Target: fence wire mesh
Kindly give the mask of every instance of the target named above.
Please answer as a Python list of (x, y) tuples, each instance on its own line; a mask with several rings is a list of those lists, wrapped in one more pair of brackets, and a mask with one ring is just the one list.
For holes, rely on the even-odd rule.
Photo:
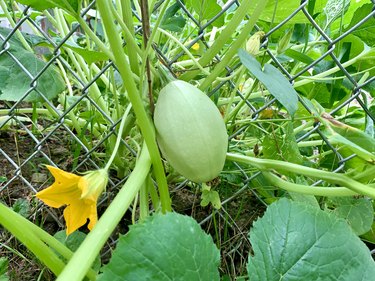
[[(83, 171), (99, 168), (98, 159), (106, 158), (106, 147), (116, 136), (121, 119), (106, 104), (111, 104), (110, 99), (126, 99), (125, 95), (117, 97), (111, 95), (110, 91), (102, 92), (109, 84), (112, 79), (121, 80), (115, 67), (111, 60), (100, 57), (96, 63), (91, 63), (85, 55), (80, 56), (80, 50), (86, 48), (93, 50), (95, 46), (88, 46), (84, 34), (88, 31), (77, 22), (69, 22), (57, 32), (55, 25), (61, 15), (54, 11), (36, 16), (33, 9), (7, 1), (0, 1), (3, 14), (0, 20), (0, 68), (13, 69), (11, 78), (0, 77), (0, 167), (0, 192), (9, 196), (16, 191), (18, 197), (25, 196), (29, 198), (38, 191), (46, 187), (49, 180), (42, 164), (54, 165), (69, 171)], [(356, 24), (344, 31), (337, 38), (330, 38), (329, 30), (315, 22), (315, 15), (309, 13), (309, 1), (301, 1), (300, 5), (279, 23), (266, 30), (261, 26), (256, 25), (254, 30), (261, 30), (265, 32), (260, 50), (268, 55), (272, 64), (279, 68), (293, 85), (314, 67), (329, 61), (329, 69), (337, 68), (345, 79), (350, 92), (345, 101), (328, 114), (333, 116), (340, 110), (354, 103), (374, 122), (375, 117), (368, 107), (370, 96), (366, 89), (375, 79), (370, 76), (365, 79), (353, 74), (336, 51), (337, 46), (345, 44), (345, 39), (367, 22), (375, 17), (375, 1), (368, 1), (374, 8), (371, 13), (358, 20)], [(190, 38), (181, 38), (177, 32), (174, 37), (183, 48), (170, 52), (168, 44), (154, 43), (153, 47), (159, 61), (177, 77), (192, 72), (181, 61), (186, 59), (188, 50), (199, 60), (199, 53), (194, 50), (198, 45), (202, 53), (211, 48), (215, 33), (220, 33), (223, 29), (214, 25), (222, 17), (236, 11), (240, 5), (240, 1), (219, 1), (222, 10), (203, 23), (181, 0), (171, 1), (180, 7), (178, 14), (185, 22), (184, 28), (188, 29)], [(291, 23), (296, 16), (304, 17), (309, 29), (313, 29), (326, 49), (321, 56), (307, 60), (297, 72), (290, 73), (285, 67), (286, 58), (270, 50), (269, 46), (277, 44), (272, 36)], [(230, 139), (234, 141), (255, 124), (262, 129), (262, 119), (270, 109), (278, 107), (276, 99), (267, 97), (260, 102), (254, 102), (248, 98), (248, 92), (237, 87), (233, 74), (240, 70), (241, 64), (237, 62), (226, 65), (225, 73), (219, 73), (222, 79), (209, 88), (208, 94), (217, 100), (225, 89), (236, 89), (236, 102), (243, 101), (248, 107), (250, 119), (248, 123), (244, 123), (231, 131)], [(226, 207), (231, 201), (247, 192), (262, 200), (251, 184), (261, 173), (247, 169), (243, 165), (235, 164), (243, 179), (240, 188), (222, 200), (222, 209), (216, 212), (232, 227), (234, 232), (243, 235), (243, 230), (236, 226), (236, 222), (228, 213)], [(330, 167), (332, 171), (338, 172), (344, 169), (346, 162), (356, 156), (343, 156), (328, 140), (321, 131), (321, 124), (316, 122), (313, 128), (298, 135), (297, 142), (312, 139), (322, 141), (338, 157), (337, 165)], [(61, 72), (66, 93), (51, 100), (49, 96), (50, 89), (40, 86), (43, 79), (52, 79), (49, 71), (57, 70)], [(100, 34), (101, 30), (95, 11), (95, 1), (85, 1), (86, 5), (81, 13), (81, 18), (93, 32)], [(33, 46), (29, 51), (44, 59), (43, 67), (33, 68), (20, 54), (20, 47)], [(124, 170), (111, 176), (108, 190), (116, 190), (123, 184), (132, 167), (130, 163)], [(122, 139), (122, 159), (135, 159), (138, 149), (130, 139)], [(213, 68), (219, 63), (228, 61), (224, 48), (206, 65)], [(17, 93), (17, 99), (2, 98), (4, 87)], [(47, 210), (55, 222), (62, 227), (61, 214), (51, 210)], [(158, 1), (151, 16), (156, 17), (164, 1)], [(135, 36), (142, 42), (142, 29), (140, 23), (135, 30)], [(310, 113), (311, 108), (304, 98), (300, 98), (299, 103)], [(174, 193), (189, 183), (185, 181), (173, 187)], [(239, 34), (251, 13), (235, 31)], [(202, 225), (211, 219), (212, 214), (201, 218)], [(134, 7), (134, 16), (140, 20), (140, 16)], [(20, 36), (20, 32), (32, 34), (26, 37)], [(101, 203), (108, 201), (108, 191)], [(90, 56), (102, 55), (93, 51)], [(41, 211), (41, 203), (34, 209)], [(23, 42), (23, 38), (27, 38), (27, 42)]]

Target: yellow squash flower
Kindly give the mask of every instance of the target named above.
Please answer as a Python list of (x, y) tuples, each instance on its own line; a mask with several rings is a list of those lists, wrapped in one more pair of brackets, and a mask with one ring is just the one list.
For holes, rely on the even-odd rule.
[(200, 47), (199, 43), (194, 43), (196, 44), (193, 44), (191, 48), (195, 51), (198, 51)]
[(54, 177), (55, 181), (52, 185), (36, 194), (37, 197), (50, 207), (59, 208), (64, 205), (67, 205), (64, 211), (64, 217), (67, 227), (67, 236), (86, 223), (87, 219), (89, 220), (88, 228), (91, 230), (97, 222), (97, 199), (106, 187), (108, 180), (108, 175), (105, 169), (87, 172), (84, 176), (80, 176), (70, 173), (64, 171), (55, 167), (46, 165), (48, 169)]

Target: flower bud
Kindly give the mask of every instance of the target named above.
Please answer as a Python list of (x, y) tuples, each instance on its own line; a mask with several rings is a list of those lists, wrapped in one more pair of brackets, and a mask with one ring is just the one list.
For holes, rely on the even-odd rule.
[(254, 33), (247, 42), (246, 45), (246, 51), (255, 56), (259, 54), (260, 45), (261, 41), (265, 35), (266, 34), (262, 31), (257, 31), (259, 32)]
[(108, 182), (108, 175), (107, 170), (103, 169), (88, 172), (81, 178), (79, 183), (78, 185), (82, 191), (81, 198), (82, 199), (88, 199), (93, 201), (97, 201), (97, 200), (100, 195), (105, 189)]

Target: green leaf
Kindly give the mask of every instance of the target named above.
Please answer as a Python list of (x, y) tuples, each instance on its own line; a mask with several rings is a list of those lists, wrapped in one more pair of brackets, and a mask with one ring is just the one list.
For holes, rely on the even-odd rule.
[(6, 257), (0, 257), (0, 281), (7, 281), (9, 280), (8, 273), (7, 275), (9, 261), (8, 260)]
[(186, 21), (184, 17), (180, 15), (176, 15), (178, 11), (179, 11), (181, 7), (180, 4), (176, 2), (167, 9), (165, 14), (161, 22), (160, 26), (161, 28), (175, 32), (179, 32), (182, 30), (185, 25)]
[(321, 131), (328, 137), (328, 140), (333, 144), (337, 144), (341, 145), (345, 148), (349, 149), (359, 157), (368, 162), (375, 163), (375, 139), (371, 136), (353, 127), (347, 125), (338, 121), (327, 114), (323, 113), (320, 119), (322, 123), (326, 126), (326, 130)]
[(197, 222), (190, 217), (181, 215), (176, 213), (168, 213), (164, 215), (160, 214), (153, 215), (141, 223), (131, 226), (129, 232), (124, 236), (120, 237), (116, 248), (113, 252), (112, 257), (109, 263), (103, 267), (103, 273), (98, 280), (103, 281), (147, 280), (160, 281), (170, 280), (179, 281), (189, 281), (193, 280), (212, 281), (219, 280), (218, 266), (220, 261), (220, 255), (210, 236), (204, 233)]
[(371, 229), (366, 233), (362, 235), (361, 236), (362, 240), (368, 241), (369, 242), (373, 244), (375, 244), (375, 222), (373, 222)]
[(342, 27), (344, 27), (348, 25), (356, 15), (358, 9), (362, 6), (369, 3), (369, 1), (367, 0), (357, 0), (355, 1), (350, 1), (350, 3), (349, 7), (345, 13), (343, 17), (340, 17), (335, 20), (330, 26), (330, 28), (333, 34), (339, 33), (340, 36), (342, 33)]
[(338, 198), (330, 199), (334, 207), (333, 213), (339, 217), (345, 219), (352, 228), (357, 235), (361, 235), (366, 233), (371, 229), (374, 218), (374, 211), (373, 206), (371, 200), (364, 198), (352, 198)]
[(323, 10), (326, 16), (326, 26), (328, 26), (335, 20), (340, 17), (344, 15), (344, 14), (347, 10), (350, 4), (350, 0), (328, 0), (324, 9)]
[(241, 48), (238, 53), (241, 61), (244, 66), (259, 80), (263, 83), (270, 93), (273, 96), (286, 108), (289, 113), (292, 117), (298, 108), (298, 97), (297, 93), (293, 87), (285, 77), (281, 73), (277, 68), (270, 64), (264, 64), (264, 70), (262, 70), (261, 64), (251, 55)]
[(302, 156), (300, 153), (295, 137), (293, 133), (293, 127), (290, 122), (286, 127), (284, 135), (277, 131), (273, 131), (271, 134), (266, 134), (263, 140), (262, 144), (263, 148), (262, 150), (264, 158), (271, 159), (288, 161), (293, 163), (300, 164), (303, 162)]
[(21, 198), (20, 198), (16, 200), (12, 207), (13, 211), (14, 211), (19, 214), (23, 216), (24, 217), (28, 217), (28, 216), (30, 212), (30, 205), (28, 200)]
[(323, 211), (315, 207), (299, 203), (284, 198), (269, 206), (264, 216), (253, 224), (254, 226), (249, 235), (255, 256), (249, 256), (248, 271), (250, 281), (258, 280), (262, 281), (297, 280), (324, 280), (346, 281), (350, 280), (363, 281), (372, 280), (375, 273), (375, 264), (367, 247), (353, 232), (346, 222), (332, 214)]
[(291, 58), (297, 61), (298, 61), (302, 62), (306, 64), (311, 64), (314, 60), (309, 56), (300, 52), (296, 51), (292, 49), (289, 49), (285, 51), (285, 55), (286, 55)]
[[(37, 91), (41, 93), (45, 95), (48, 100), (52, 100), (65, 89), (65, 84), (61, 76), (56, 67), (51, 64), (44, 70), (46, 63), (35, 56), (35, 54), (17, 46), (12, 45), (9, 51), (34, 78), (39, 72), (43, 70), (43, 74), (37, 79), (37, 90), (38, 91), (32, 90), (23, 101), (31, 102), (42, 101), (43, 100)], [(13, 101), (18, 101), (32, 88), (30, 84), (32, 80), (21, 67), (17, 64), (13, 58), (6, 53), (5, 53), (0, 56), (0, 100)]]
[(81, 7), (81, 1), (83, 0), (46, 0), (42, 1), (38, 0), (17, 0), (17, 3), (18, 2), (25, 5), (31, 6), (33, 9), (41, 11), (52, 8), (60, 8), (68, 12), (73, 14), (77, 14), (79, 11)]
[[(216, 16), (216, 15), (222, 11), (222, 8), (217, 4), (216, 0), (186, 0), (185, 5), (190, 9), (194, 10), (198, 15), (199, 21), (201, 22), (205, 20), (209, 20)], [(215, 20), (212, 24), (215, 26), (222, 26), (224, 23), (224, 18), (225, 17), (221, 16), (219, 18)]]
[[(371, 47), (375, 46), (375, 18), (371, 16), (367, 21), (351, 32), (351, 34), (356, 36), (358, 37), (369, 46)], [(373, 8), (373, 4), (368, 4), (364, 5), (357, 9), (349, 25), (345, 28), (345, 32), (356, 24), (371, 13)]]
[(213, 190), (208, 186), (203, 186), (202, 190), (201, 201), (201, 206), (204, 207), (211, 203), (214, 208), (216, 209), (220, 209), (221, 207), (221, 202), (220, 197), (218, 192)]
[[(284, 20), (292, 14), (296, 10), (300, 7), (300, 1), (281, 0), (273, 1), (269, 1), (267, 5), (261, 14), (260, 19), (268, 22), (279, 23)], [(301, 10), (297, 14), (288, 21), (288, 24), (301, 23), (309, 23), (307, 18)], [(315, 0), (315, 7), (324, 7), (326, 0)], [(249, 10), (249, 14), (254, 11), (255, 5)]]
[[(60, 242), (73, 252), (75, 252), (81, 244), (86, 237), (87, 236), (85, 233), (78, 231), (73, 232), (73, 233), (68, 236), (66, 236), (66, 232), (67, 231), (63, 230), (54, 234), (54, 237)], [(97, 271), (99, 271), (101, 264), (100, 256), (98, 255), (95, 259), (93, 263), (92, 268)]]

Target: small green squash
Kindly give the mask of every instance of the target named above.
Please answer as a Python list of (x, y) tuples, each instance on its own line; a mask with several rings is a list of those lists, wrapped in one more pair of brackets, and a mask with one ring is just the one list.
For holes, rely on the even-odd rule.
[(201, 91), (192, 85), (186, 82), (177, 80), (169, 83), (160, 91), (158, 100), (155, 107), (154, 118), (154, 122), (156, 129), (157, 142), (163, 155), (173, 168), (182, 175), (188, 179), (195, 182), (207, 182), (217, 177), (223, 168), (227, 151), (228, 137), (225, 124), (221, 115), (215, 104)]

